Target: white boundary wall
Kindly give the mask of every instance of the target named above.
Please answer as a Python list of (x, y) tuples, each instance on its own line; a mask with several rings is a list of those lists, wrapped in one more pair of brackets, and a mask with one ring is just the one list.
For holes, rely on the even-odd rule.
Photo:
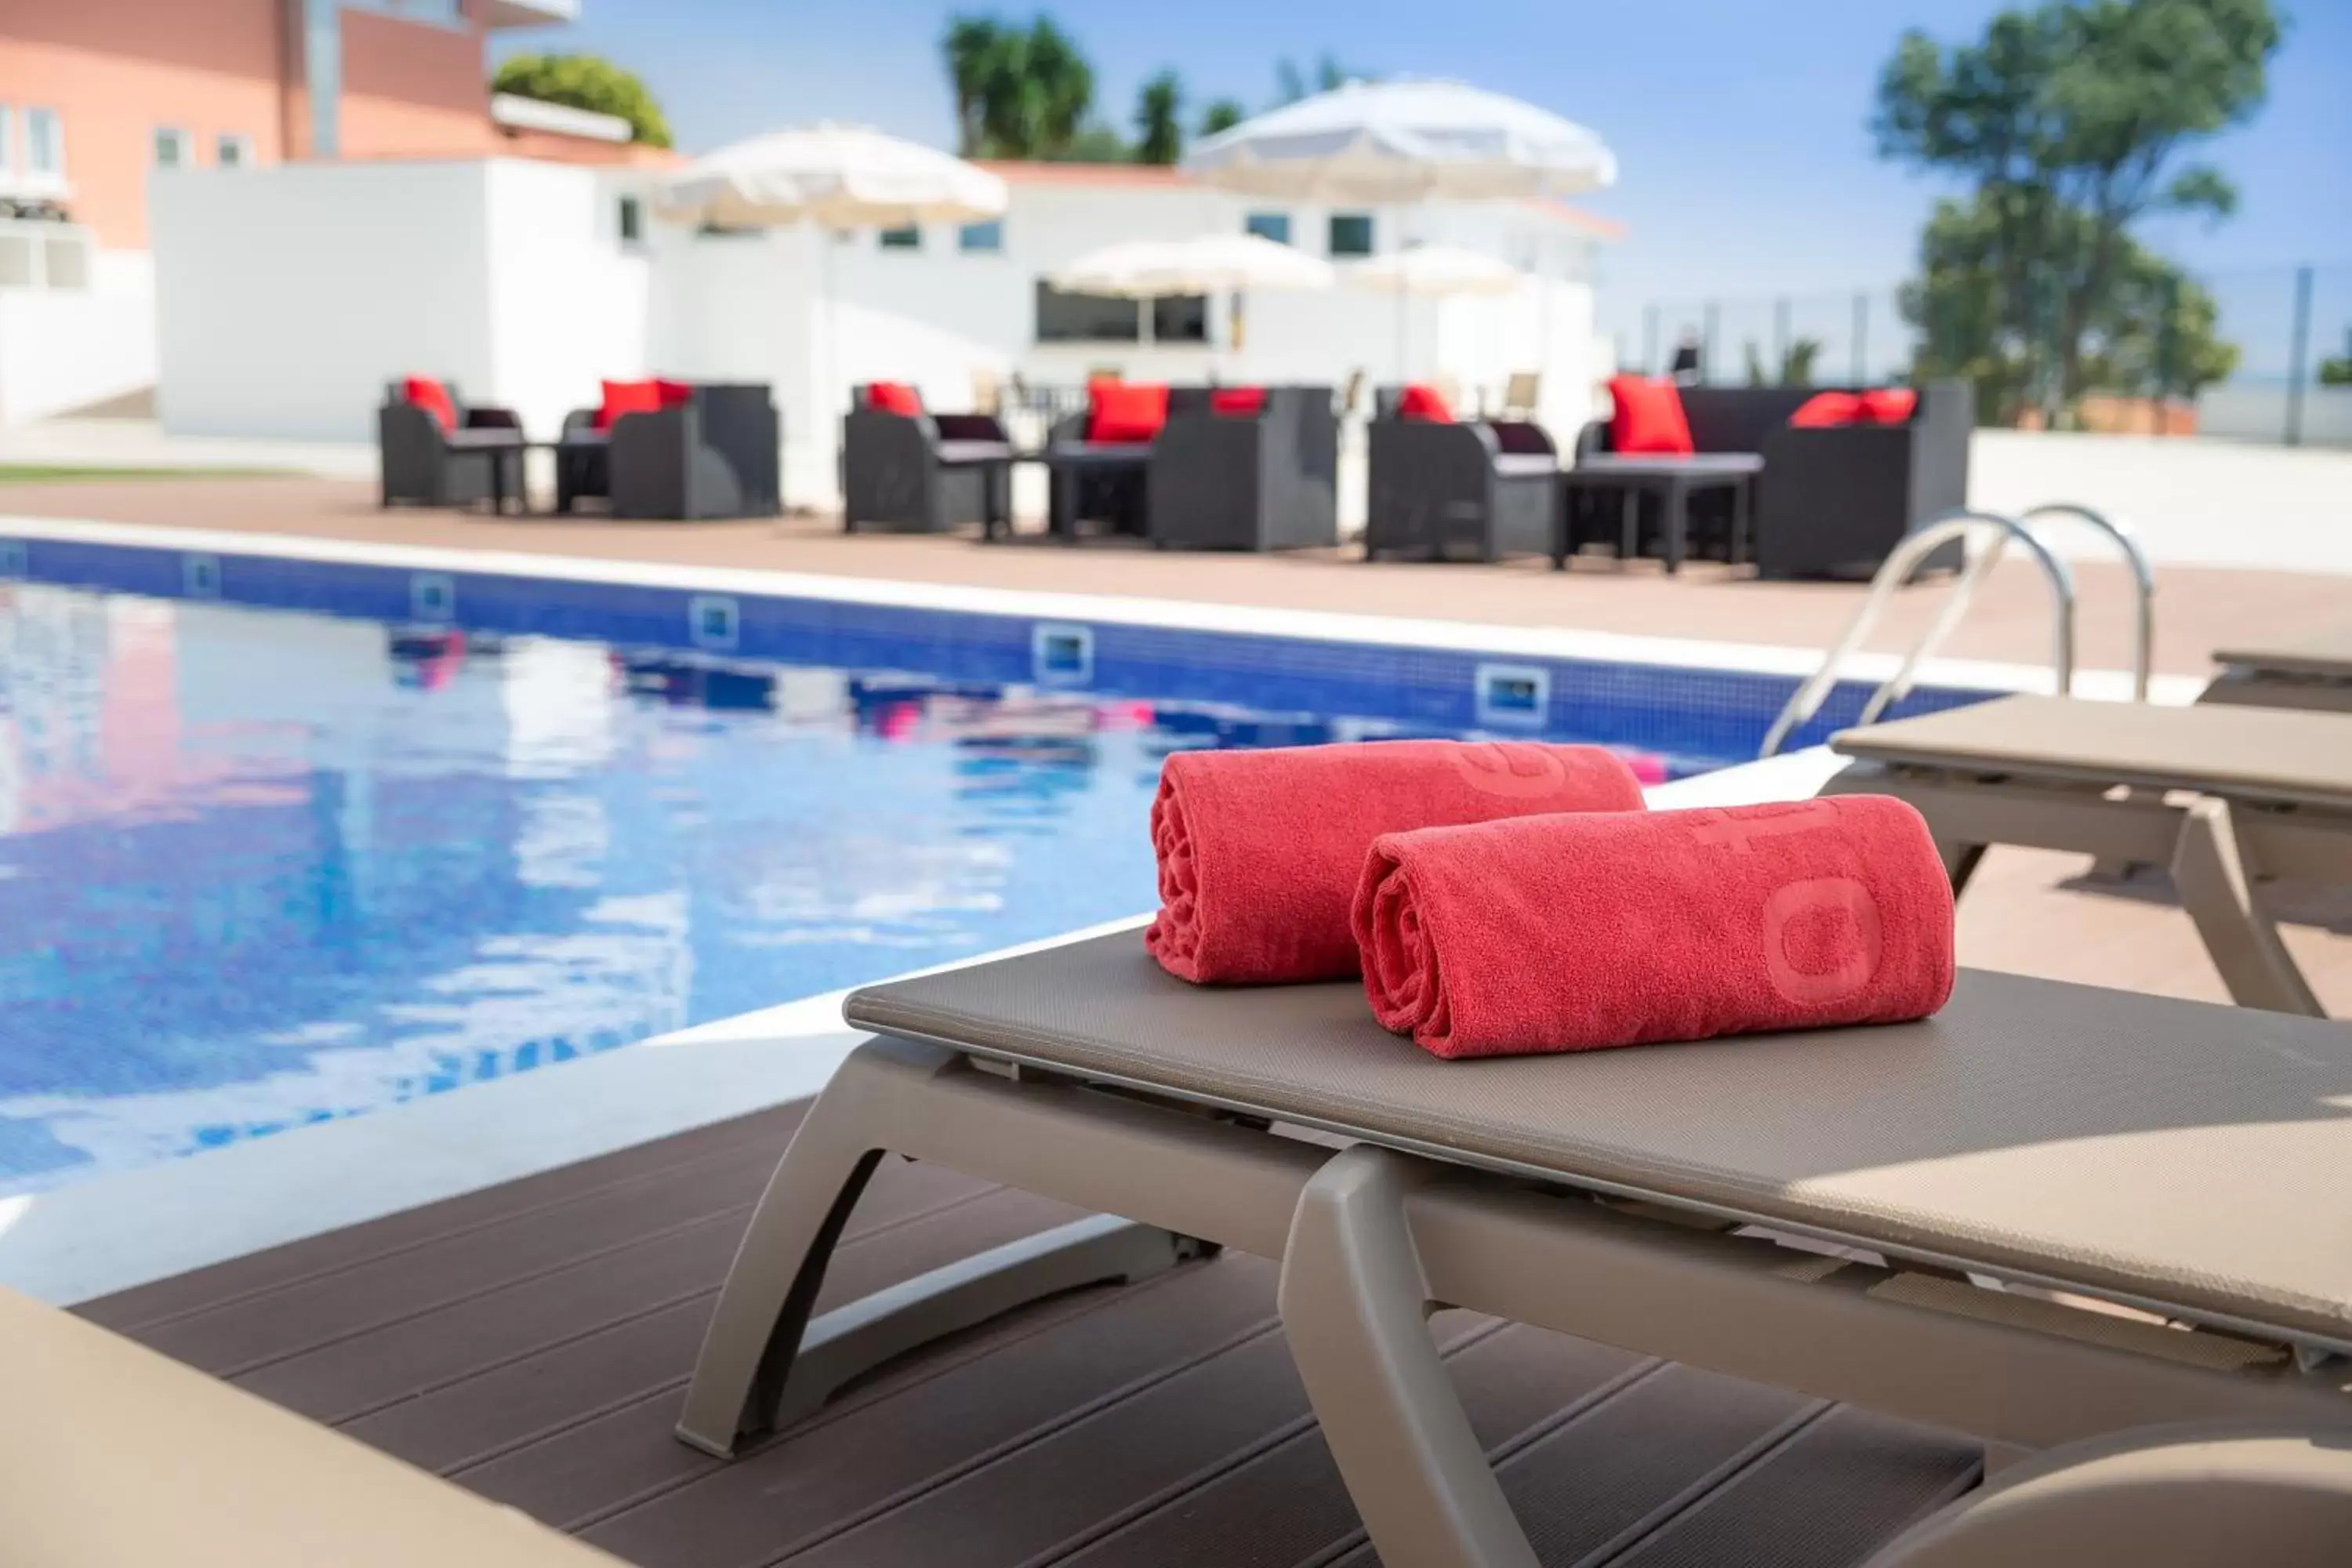
[[(884, 248), (872, 232), (835, 239), (805, 228), (736, 237), (707, 237), (652, 220), (649, 174), (507, 160), (170, 170), (152, 179), (160, 417), (171, 435), (367, 441), (383, 382), (412, 372), (454, 379), (467, 398), (515, 407), (534, 438), (551, 439), (565, 411), (596, 402), (599, 380), (655, 374), (771, 383), (783, 417), (787, 499), (810, 505), (834, 500), (838, 414), (853, 382), (910, 381), (939, 408), (969, 407), (976, 373), (1068, 385), (1104, 367), (1140, 379), (1344, 383), (1360, 368), (1373, 384), (1440, 374), (1496, 392), (1513, 371), (1544, 372), (1544, 419), (1567, 442), (1591, 408), (1598, 359), (1590, 283), (1592, 241), (1571, 218), (1517, 205), (1374, 214), (1376, 249), (1392, 249), (1402, 237), (1479, 247), (1545, 274), (1503, 299), (1405, 301), (1350, 289), (1247, 299), (1238, 349), (1227, 299), (1212, 300), (1210, 344), (1038, 343), (1034, 336), (1036, 280), (1088, 250), (1117, 240), (1237, 231), (1254, 205), (1193, 184), (1015, 179), (1001, 251), (964, 251), (955, 225), (926, 226), (917, 249)], [(1329, 216), (1322, 208), (1286, 207), (1297, 241), (1319, 253)], [(625, 195), (645, 202), (644, 239), (625, 244), (618, 213)]]
[(149, 387), (156, 379), (154, 271), (148, 252), (99, 251), (95, 253), (87, 288), (0, 288), (0, 426), (26, 423)]

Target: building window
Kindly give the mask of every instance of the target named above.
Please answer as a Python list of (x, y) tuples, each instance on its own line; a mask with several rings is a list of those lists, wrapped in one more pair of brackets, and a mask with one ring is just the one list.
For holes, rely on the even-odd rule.
[(463, 27), (465, 24), (461, 0), (341, 0), (354, 8), (376, 12), (406, 20), (429, 23), (446, 27)]
[(1161, 342), (1202, 343), (1208, 342), (1208, 302), (1205, 296), (1187, 295), (1160, 298), (1148, 302), (1152, 313), (1154, 341)]
[(26, 172), (33, 174), (63, 175), (66, 167), (63, 127), (58, 112), (52, 109), (35, 107), (25, 111)]
[(1253, 213), (1245, 217), (1245, 232), (1284, 245), (1291, 244), (1291, 219), (1287, 213)]
[(223, 168), (237, 168), (250, 166), (254, 159), (253, 144), (250, 136), (236, 132), (223, 132), (215, 139), (216, 164)]
[(921, 233), (919, 226), (908, 225), (900, 227), (882, 229), (878, 234), (878, 244), (882, 249), (917, 250), (921, 247)]
[(191, 139), (185, 131), (168, 127), (158, 127), (153, 133), (153, 163), (159, 168), (177, 168), (193, 163)]
[(1003, 249), (1003, 226), (1000, 219), (962, 225), (959, 234), (959, 247), (961, 251), (975, 253), (1001, 253)]
[(1035, 288), (1035, 341), (1040, 343), (1066, 342), (1133, 342), (1140, 340), (1140, 316), (1137, 301), (1118, 297), (1065, 292), (1040, 279)]
[(635, 246), (643, 243), (643, 211), (641, 199), (635, 195), (621, 195), (616, 203), (616, 226), (619, 241), (623, 246)]
[(1333, 257), (1362, 257), (1373, 254), (1373, 220), (1370, 214), (1335, 214), (1329, 216), (1328, 228), (1328, 253)]

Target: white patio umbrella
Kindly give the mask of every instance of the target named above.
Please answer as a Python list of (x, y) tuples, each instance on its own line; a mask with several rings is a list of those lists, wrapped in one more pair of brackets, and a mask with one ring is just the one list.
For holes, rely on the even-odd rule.
[[(1334, 268), (1291, 247), (1249, 234), (1209, 234), (1183, 241), (1125, 241), (1087, 253), (1056, 270), (1050, 279), (1055, 288), (1069, 291), (1143, 300), (1196, 294), (1316, 290), (1329, 288), (1336, 279)], [(1150, 342), (1150, 313), (1145, 312), (1145, 342)]]
[(833, 230), (892, 226), (919, 222), (968, 222), (1002, 215), (1008, 202), (1003, 179), (942, 152), (866, 128), (824, 123), (772, 132), (734, 143), (697, 161), (661, 186), (656, 209), (676, 219), (732, 226), (772, 226), (810, 221)]
[[(772, 227), (813, 222), (825, 231), (896, 226), (922, 222), (971, 222), (1003, 215), (1009, 202), (1003, 180), (948, 153), (866, 128), (825, 122), (772, 132), (732, 144), (697, 161), (656, 188), (656, 212), (676, 221), (736, 227)], [(820, 240), (822, 308), (825, 326), (821, 384), (825, 423), (832, 424), (836, 371), (831, 245)]]
[(1528, 275), (1500, 258), (1482, 252), (1444, 246), (1414, 246), (1354, 264), (1343, 275), (1350, 286), (1397, 296), (1396, 323), (1399, 380), (1409, 377), (1406, 300), (1410, 297), (1501, 296), (1517, 292), (1528, 280)]
[(1563, 197), (1611, 185), (1617, 175), (1614, 156), (1594, 132), (1530, 104), (1454, 81), (1402, 80), (1349, 84), (1268, 112), (1198, 142), (1182, 165), (1213, 185), (1258, 195), (1304, 201), (1399, 204), (1436, 197), (1473, 200)]
[[(1596, 132), (1533, 105), (1454, 81), (1400, 80), (1378, 83), (1349, 83), (1235, 125), (1194, 145), (1183, 167), (1213, 185), (1265, 197), (1299, 201), (1400, 205), (1429, 199), (1488, 200), (1562, 198), (1614, 184), (1616, 158)], [(1403, 368), (1403, 306), (1400, 303), (1400, 374)]]

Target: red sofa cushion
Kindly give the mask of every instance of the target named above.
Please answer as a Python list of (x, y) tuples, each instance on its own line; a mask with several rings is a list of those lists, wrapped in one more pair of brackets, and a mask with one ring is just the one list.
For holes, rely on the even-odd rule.
[(457, 411), (452, 396), (443, 382), (436, 378), (412, 375), (404, 379), (401, 389), (402, 401), (428, 413), (444, 432), (454, 430), (458, 423)]
[(877, 381), (867, 384), (866, 401), (869, 407), (878, 411), (908, 417), (919, 417), (925, 411), (919, 393), (910, 384), (896, 382)]
[(1860, 395), (1861, 416), (1866, 422), (1886, 425), (1907, 424), (1916, 413), (1917, 391), (1908, 387), (1872, 388)]
[(1863, 398), (1855, 394), (1826, 390), (1815, 395), (1800, 406), (1789, 418), (1788, 423), (1791, 427), (1811, 428), (1844, 426), (1858, 423), (1863, 418)]
[(1633, 375), (1618, 375), (1608, 383), (1613, 406), (1610, 424), (1612, 450), (1620, 454), (1693, 454), (1695, 447), (1676, 386), (1674, 382)]
[(1209, 394), (1209, 407), (1213, 416), (1233, 417), (1255, 417), (1263, 412), (1266, 399), (1265, 388), (1252, 386), (1213, 387)]
[(666, 409), (688, 405), (692, 401), (696, 388), (693, 383), (657, 378), (654, 382), (658, 407)]
[(1140, 384), (1105, 380), (1090, 384), (1090, 411), (1086, 438), (1090, 443), (1121, 445), (1146, 444), (1154, 441), (1166, 423), (1169, 388), (1163, 384)]
[(602, 381), (602, 401), (593, 418), (593, 428), (607, 430), (623, 415), (656, 411), (663, 405), (658, 382), (648, 379), (634, 381)]
[(1437, 423), (1454, 423), (1454, 416), (1444, 399), (1435, 387), (1427, 384), (1409, 384), (1402, 388), (1397, 405), (1399, 418)]

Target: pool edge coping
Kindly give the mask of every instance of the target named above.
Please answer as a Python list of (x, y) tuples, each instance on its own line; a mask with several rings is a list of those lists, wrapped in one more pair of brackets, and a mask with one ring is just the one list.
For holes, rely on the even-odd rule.
[[(1034, 620), (1056, 620), (1268, 637), (1803, 678), (1819, 667), (1821, 651), (1786, 645), (1709, 640), (1505, 623), (1408, 617), (1042, 589), (1020, 589), (597, 557), (361, 542), (258, 531), (208, 530), (0, 512), (0, 535), (160, 551), (253, 556), (383, 568), (757, 595)], [(1921, 664), (1914, 687), (2043, 692), (2053, 684), (2046, 667), (2004, 661), (1937, 658)], [(2122, 670), (2081, 669), (2075, 675), (2077, 695), (2128, 699), (2131, 678)], [(1846, 679), (1884, 681), (1901, 662), (1895, 653), (1863, 652), (1847, 661)], [(2198, 676), (2158, 674), (2150, 682), (2158, 701), (2188, 701), (2204, 683)]]

